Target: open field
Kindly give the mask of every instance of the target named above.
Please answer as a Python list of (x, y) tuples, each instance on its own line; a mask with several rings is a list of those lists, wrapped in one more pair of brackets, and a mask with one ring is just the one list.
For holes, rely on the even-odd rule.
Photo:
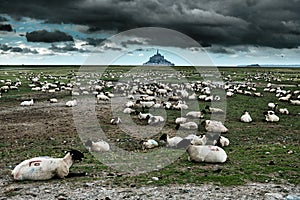
[[(71, 167), (71, 172), (78, 173), (85, 172), (85, 176), (69, 178), (62, 181), (77, 183), (83, 181), (101, 180), (103, 186), (134, 187), (149, 185), (161, 186), (179, 184), (190, 184), (198, 186), (207, 183), (223, 186), (241, 185), (251, 182), (283, 184), (295, 184), (299, 188), (300, 124), (300, 106), (292, 104), (288, 101), (279, 101), (274, 93), (264, 91), (268, 83), (272, 83), (272, 88), (280, 88), (286, 90), (295, 91), (300, 90), (300, 68), (219, 68), (222, 81), (232, 83), (248, 83), (255, 84), (256, 92), (261, 92), (264, 96), (258, 97), (238, 93), (219, 102), (213, 102), (198, 101), (200, 110), (204, 109), (206, 105), (226, 105), (225, 125), (230, 131), (224, 135), (230, 139), (230, 146), (224, 147), (229, 159), (223, 164), (192, 163), (188, 161), (187, 154), (183, 152), (181, 156), (169, 165), (161, 169), (142, 174), (119, 172), (101, 163), (86, 150), (79, 136), (74, 123), (72, 108), (64, 106), (66, 101), (72, 99), (71, 91), (63, 90), (54, 93), (38, 91), (32, 91), (28, 85), (33, 82), (27, 78), (39, 76), (41, 82), (58, 82), (62, 85), (75, 81), (78, 74), (78, 67), (42, 67), (28, 68), (0, 67), (0, 80), (11, 79), (14, 83), (17, 77), (23, 83), (18, 89), (2, 93), (0, 100), (0, 143), (1, 153), (0, 166), (1, 170), (0, 177), (3, 181), (3, 187), (7, 187), (13, 183), (10, 177), (10, 170), (24, 159), (42, 155), (62, 158), (64, 150), (77, 149), (85, 153), (85, 159)], [(129, 152), (147, 153), (155, 150), (142, 150), (139, 144), (139, 138), (130, 136), (114, 125), (110, 125), (110, 120), (113, 116), (110, 102), (100, 102), (96, 104), (95, 109), (100, 124), (109, 142)], [(99, 78), (106, 82), (114, 83), (128, 80), (120, 75), (133, 68), (126, 67), (109, 67)], [(267, 104), (270, 102), (278, 103), (278, 108), (287, 108), (290, 112), (289, 116), (277, 113), (281, 121), (274, 123), (266, 122), (263, 112), (268, 110)], [(167, 119), (162, 130), (151, 138), (158, 139), (162, 133), (176, 134), (174, 119), (180, 116), (180, 111), (174, 110), (166, 110)], [(199, 73), (188, 67), (175, 68), (176, 72), (180, 76), (184, 75), (186, 79), (191, 82), (203, 80)], [(245, 109), (249, 111), (253, 119), (253, 123), (241, 123), (239, 119)], [(28, 107), (20, 107), (20, 101), (34, 99), (35, 105)], [(58, 98), (58, 103), (52, 104), (47, 100), (51, 98)], [(145, 125), (132, 115), (132, 120), (141, 126)], [(196, 134), (205, 134), (204, 128), (200, 127)], [(54, 179), (46, 182), (54, 184), (63, 180)], [(7, 191), (6, 196), (13, 196), (16, 191)], [(103, 88), (103, 91), (109, 91), (114, 92), (113, 88)], [(172, 77), (168, 81), (179, 82), (181, 81)], [(210, 119), (211, 115), (207, 114), (204, 119)], [(152, 177), (159, 177), (156, 182)], [(162, 151), (165, 147), (159, 147)], [(31, 183), (29, 180), (24, 183)], [(5, 84), (0, 82), (0, 86)], [(197, 96), (201, 93), (197, 91)]]

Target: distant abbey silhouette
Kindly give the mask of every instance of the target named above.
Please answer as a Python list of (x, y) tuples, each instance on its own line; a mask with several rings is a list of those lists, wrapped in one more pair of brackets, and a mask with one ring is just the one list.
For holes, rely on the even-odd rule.
[(149, 58), (149, 61), (148, 61), (142, 65), (153, 66), (174, 66), (174, 64), (164, 58), (165, 57), (161, 55), (157, 49), (157, 53)]

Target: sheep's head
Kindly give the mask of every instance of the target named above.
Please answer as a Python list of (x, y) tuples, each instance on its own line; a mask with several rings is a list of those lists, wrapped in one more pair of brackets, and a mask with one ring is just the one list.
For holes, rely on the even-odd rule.
[(168, 138), (166, 133), (164, 133), (159, 139), (159, 140), (167, 142), (167, 138)]
[(77, 150), (71, 150), (67, 152), (70, 153), (71, 156), (73, 161), (82, 161), (82, 158), (84, 158), (84, 154)]
[(91, 140), (87, 140), (85, 143), (85, 146), (90, 147), (92, 146), (92, 141)]

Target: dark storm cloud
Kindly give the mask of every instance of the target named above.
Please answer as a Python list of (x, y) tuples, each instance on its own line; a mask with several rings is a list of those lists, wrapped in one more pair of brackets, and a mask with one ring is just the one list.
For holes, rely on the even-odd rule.
[(97, 46), (101, 45), (102, 42), (106, 40), (104, 39), (99, 39), (95, 38), (97, 39), (93, 38), (87, 38), (86, 41), (88, 45)]
[(0, 31), (4, 31), (11, 32), (13, 31), (12, 26), (9, 24), (0, 24)]
[(19, 0), (12, 1), (8, 0), (2, 0), (0, 8), (0, 13), (5, 13), (17, 19), (25, 16), (44, 20), (53, 23), (71, 23), (75, 24), (88, 25), (90, 32), (102, 30), (114, 31), (118, 32), (134, 28), (141, 27), (157, 26), (177, 30), (191, 37), (205, 46), (210, 46), (210, 44), (230, 45), (251, 44), (249, 45), (268, 46), (278, 48), (295, 48), (300, 46), (300, 1), (296, 0), (225, 0), (221, 1), (213, 0), (151, 0), (147, 1), (135, 0), (126, 1), (108, 0), (97, 1), (95, 0), (66, 0), (62, 1), (54, 0), (50, 1), (40, 0), (33, 0), (29, 1)]
[(74, 41), (72, 37), (72, 36), (69, 35), (63, 32), (57, 30), (53, 32), (49, 32), (46, 30), (37, 30), (39, 31), (34, 31), (26, 34), (27, 41), (32, 42), (44, 42), (49, 43), (67, 41)]

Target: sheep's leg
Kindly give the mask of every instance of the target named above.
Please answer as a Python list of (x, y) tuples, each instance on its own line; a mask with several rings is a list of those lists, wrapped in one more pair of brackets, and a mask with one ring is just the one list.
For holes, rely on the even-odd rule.
[(57, 176), (60, 178), (65, 178), (69, 173), (69, 168), (68, 168), (64, 166), (65, 167), (62, 167), (58, 169), (57, 170)]

